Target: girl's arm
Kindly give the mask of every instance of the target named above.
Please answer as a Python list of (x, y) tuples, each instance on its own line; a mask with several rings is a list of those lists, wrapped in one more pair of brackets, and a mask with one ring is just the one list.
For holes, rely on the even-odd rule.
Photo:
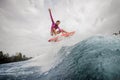
[(53, 24), (54, 22), (54, 21), (52, 16), (51, 9), (47, 9), (49, 10), (50, 17)]

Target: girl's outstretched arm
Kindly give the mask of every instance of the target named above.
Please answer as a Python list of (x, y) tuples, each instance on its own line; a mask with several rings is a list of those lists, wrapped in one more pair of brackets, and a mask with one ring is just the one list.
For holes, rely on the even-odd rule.
[(48, 8), (49, 12), (52, 23), (54, 23), (54, 21), (52, 15), (50, 7), (49, 10)]

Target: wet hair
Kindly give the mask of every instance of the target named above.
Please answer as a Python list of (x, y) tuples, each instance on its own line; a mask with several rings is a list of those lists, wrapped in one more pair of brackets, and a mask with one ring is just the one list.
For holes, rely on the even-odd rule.
[(58, 19), (56, 22), (60, 22)]

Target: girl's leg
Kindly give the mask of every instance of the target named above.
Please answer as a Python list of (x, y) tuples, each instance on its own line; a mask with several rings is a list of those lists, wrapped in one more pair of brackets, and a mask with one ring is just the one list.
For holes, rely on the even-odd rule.
[(57, 35), (56, 29), (53, 29), (53, 34), (56, 35)]
[(62, 33), (66, 33), (68, 32), (62, 29), (61, 30)]

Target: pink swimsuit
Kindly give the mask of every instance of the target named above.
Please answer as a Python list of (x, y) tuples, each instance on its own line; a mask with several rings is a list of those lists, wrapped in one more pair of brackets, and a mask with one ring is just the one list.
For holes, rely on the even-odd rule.
[(50, 10), (50, 17), (52, 22), (51, 29), (52, 32), (53, 28), (58, 29), (61, 33), (61, 30), (58, 25), (56, 25), (54, 21)]

